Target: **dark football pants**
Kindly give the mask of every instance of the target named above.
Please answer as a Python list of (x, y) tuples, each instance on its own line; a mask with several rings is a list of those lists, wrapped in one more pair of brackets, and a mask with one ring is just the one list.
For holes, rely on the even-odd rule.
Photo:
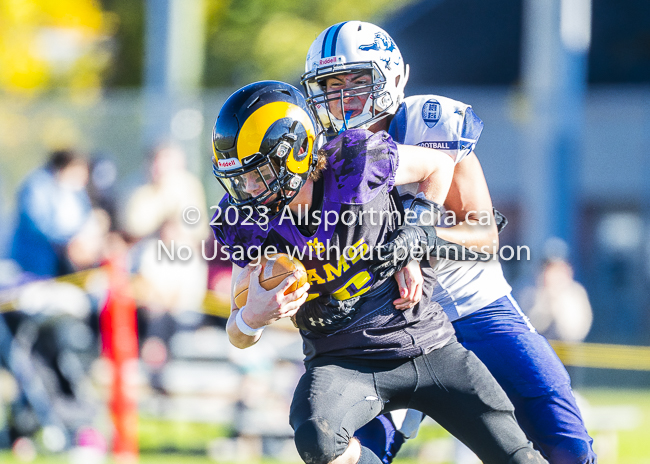
[(501, 388), (476, 356), (453, 339), (449, 344), (428, 354), (413, 359), (389, 361), (340, 359), (333, 357), (316, 358), (310, 362), (295, 391), (290, 414), (290, 423), (294, 430), (297, 449), (304, 462), (311, 464), (324, 464), (330, 462), (343, 453), (356, 430), (382, 412), (404, 408), (417, 409), (430, 416), (474, 451), (485, 464), (544, 463), (543, 458), (534, 450), (515, 421), (512, 405)]
[[(514, 300), (509, 296), (504, 296), (482, 309), (453, 322), (459, 342), (475, 353), (486, 366), (504, 390), (515, 407), (515, 415), (522, 429), (551, 464), (595, 464), (597, 459), (592, 447), (593, 442), (586, 429), (572, 391), (568, 373), (544, 337), (534, 331)], [(372, 449), (382, 449), (381, 458), (388, 463), (401, 445), (401, 441), (392, 442), (395, 436), (399, 438), (391, 424), (385, 425), (387, 420), (381, 416), (355, 432), (362, 444)]]

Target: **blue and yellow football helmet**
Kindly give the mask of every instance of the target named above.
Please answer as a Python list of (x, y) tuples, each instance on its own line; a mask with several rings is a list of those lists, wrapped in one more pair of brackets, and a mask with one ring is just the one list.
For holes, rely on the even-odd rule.
[(239, 208), (250, 206), (271, 217), (279, 213), (284, 206), (290, 202), (304, 184), (315, 166), (317, 158), (316, 153), (317, 125), (301, 92), (290, 84), (274, 81), (262, 81), (245, 86), (231, 95), (221, 109), (213, 130), (213, 173), (229, 194), (231, 204)]

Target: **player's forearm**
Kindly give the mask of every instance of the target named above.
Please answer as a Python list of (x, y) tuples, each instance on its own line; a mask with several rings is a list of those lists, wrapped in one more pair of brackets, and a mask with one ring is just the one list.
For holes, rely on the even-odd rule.
[(426, 198), (440, 204), (444, 203), (450, 188), (454, 172), (454, 164), (452, 159), (444, 153), (436, 150), (414, 146), (398, 145), (399, 155), (399, 165), (395, 177), (395, 185), (403, 185), (413, 183), (419, 183), (419, 191), (423, 192)]
[(441, 164), (431, 175), (421, 182), (418, 188), (418, 192), (422, 192), (428, 200), (432, 201), (441, 205), (445, 202), (451, 183), (451, 176), (453, 173), (453, 165)]
[(231, 344), (236, 347), (242, 349), (247, 348), (257, 343), (261, 337), (261, 333), (254, 336), (247, 335), (242, 332), (237, 325), (236, 321), (236, 317), (239, 310), (234, 309), (231, 314), (227, 322), (226, 330)]
[[(236, 318), (239, 311), (234, 299), (231, 300), (231, 313), (227, 322), (226, 329), (230, 343), (237, 348), (244, 349), (253, 345), (258, 341), (261, 336), (261, 333), (256, 336), (250, 336), (243, 333), (237, 325)], [(231, 286), (234, 295), (234, 286), (244, 269), (235, 264), (232, 265)]]
[(497, 230), (493, 217), (489, 224), (482, 224), (478, 221), (469, 220), (448, 228), (436, 228), (437, 235), (442, 239), (462, 245), (468, 248), (473, 247), (479, 250), (483, 247), (488, 247), (491, 253), (495, 246), (498, 250), (499, 243)]

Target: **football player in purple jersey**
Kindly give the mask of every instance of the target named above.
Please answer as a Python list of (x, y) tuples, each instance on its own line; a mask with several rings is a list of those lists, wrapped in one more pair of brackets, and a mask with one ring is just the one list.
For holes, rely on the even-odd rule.
[[(418, 304), (400, 311), (392, 303), (399, 295), (397, 281), (373, 270), (372, 251), (384, 246), (400, 225), (400, 208), (392, 192), (397, 185), (418, 183), (432, 202), (444, 202), (451, 180), (453, 163), (445, 153), (417, 147), (397, 146), (386, 132), (372, 133), (362, 129), (343, 132), (318, 150), (315, 123), (300, 91), (285, 83), (268, 81), (251, 84), (232, 94), (221, 109), (213, 131), (214, 173), (227, 192), (213, 221), (215, 235), (227, 250), (234, 265), (233, 280), (254, 257), (242, 251), (284, 252), (299, 256), (307, 271), (309, 283), (287, 295), (283, 293), (296, 279), (291, 275), (275, 289), (266, 291), (257, 283), (260, 266), (252, 272), (246, 305), (238, 309), (234, 304), (226, 327), (231, 343), (241, 349), (256, 344), (266, 326), (282, 318), (293, 317), (303, 339), (306, 370), (294, 392), (290, 415), (298, 452), (305, 463), (382, 463), (379, 457), (352, 437), (356, 430), (381, 413), (409, 406), (431, 416), (478, 454), (485, 463), (544, 463), (515, 421), (511, 402), (479, 360), (456, 341), (451, 324), (439, 305), (431, 300), (433, 284), (428, 283)], [(411, 255), (421, 260), (436, 245), (422, 225), (402, 226), (400, 240), (416, 252)], [(339, 221), (318, 220), (334, 213)], [(374, 214), (375, 220), (358, 220)]]

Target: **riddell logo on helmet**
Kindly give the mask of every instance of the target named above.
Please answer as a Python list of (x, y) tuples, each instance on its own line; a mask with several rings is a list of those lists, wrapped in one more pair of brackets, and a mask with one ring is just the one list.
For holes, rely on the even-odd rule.
[(219, 159), (217, 163), (220, 170), (230, 170), (238, 168), (242, 166), (238, 159), (233, 159), (223, 160)]
[(319, 66), (334, 64), (343, 61), (343, 57), (339, 56), (333, 56), (331, 57), (323, 58), (319, 60)]

